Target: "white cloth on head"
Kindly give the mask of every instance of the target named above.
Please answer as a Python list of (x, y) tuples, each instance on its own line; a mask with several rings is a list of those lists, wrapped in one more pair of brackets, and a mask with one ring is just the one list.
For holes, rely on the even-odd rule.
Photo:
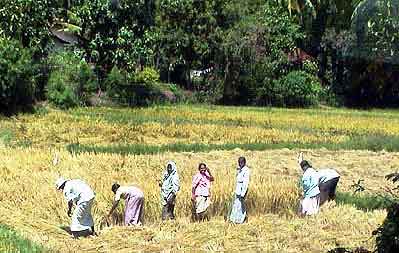
[(65, 184), (63, 191), (65, 197), (68, 202), (72, 200), (76, 205), (77, 205), (82, 202), (86, 202), (91, 200), (94, 199), (95, 195), (91, 187), (81, 180), (77, 179), (72, 179), (74, 180), (68, 180)]
[(91, 212), (92, 205), (94, 200), (93, 199), (86, 201), (80, 201), (76, 206), (73, 212), (72, 217), (71, 224), (70, 228), (72, 232), (76, 232), (83, 231), (90, 229), (94, 225), (93, 218)]
[(340, 177), (340, 176), (336, 170), (332, 169), (322, 169), (318, 171), (319, 179), (319, 183), (324, 183), (332, 179)]
[(248, 189), (249, 184), (250, 172), (249, 168), (246, 166), (242, 167), (244, 168), (238, 168), (237, 170), (236, 185), (235, 194), (241, 196), (241, 197), (245, 197)]
[(59, 177), (56, 181), (55, 186), (56, 184), (56, 188), (57, 190), (61, 188), (59, 187), (63, 186), (61, 185), (64, 184), (67, 180), (62, 177)]

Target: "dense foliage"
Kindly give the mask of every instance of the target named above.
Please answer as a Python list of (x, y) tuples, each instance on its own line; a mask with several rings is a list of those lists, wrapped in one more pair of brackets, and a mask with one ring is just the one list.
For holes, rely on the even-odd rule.
[[(396, 252), (399, 251), (399, 240), (398, 236), (399, 232), (399, 203), (395, 202), (387, 209), (388, 213), (386, 218), (382, 225), (376, 230), (375, 230), (373, 234), (376, 235), (377, 252), (380, 253)], [(393, 181), (393, 183), (399, 183), (399, 173), (392, 173), (388, 175), (387, 174), (386, 178)], [(392, 192), (391, 190), (391, 195), (392, 193), (397, 201), (399, 196), (398, 196), (397, 192)], [(399, 190), (396, 187), (395, 190)]]
[(18, 109), (22, 109), (30, 107), (33, 102), (33, 97), (35, 86), (34, 78), (35, 74), (34, 68), (31, 57), (32, 55), (29, 49), (23, 48), (19, 42), (8, 38), (0, 37), (0, 105), (0, 112), (7, 114), (13, 113)]
[(290, 63), (286, 54), (295, 47), (295, 42), (303, 36), (297, 24), (289, 17), (288, 13), (280, 7), (273, 5), (266, 5), (261, 8), (259, 12), (242, 20), (226, 33), (223, 43), (223, 51), (219, 60), (219, 66), (224, 87), (223, 92), (223, 102), (227, 104), (256, 104), (258, 105), (273, 104), (274, 100), (268, 101), (263, 99), (264, 96), (274, 97), (273, 81), (287, 74), (290, 70)]
[(92, 69), (85, 61), (74, 54), (70, 53), (57, 53), (51, 57), (50, 63), (51, 61), (52, 70), (48, 81), (47, 92), (48, 100), (55, 105), (64, 109), (80, 105), (87, 105), (91, 94), (96, 91), (97, 85), (97, 79)]
[(116, 67), (114, 67), (108, 75), (105, 81), (106, 88), (107, 88), (109, 98), (119, 104), (131, 106), (146, 106), (154, 104), (158, 104), (168, 102), (176, 102), (182, 99), (182, 92), (174, 85), (160, 83), (159, 74), (155, 69), (147, 67), (142, 70), (135, 73), (129, 73)]
[[(97, 91), (104, 92), (114, 98), (124, 93), (127, 100), (133, 100), (124, 90), (127, 85), (109, 85), (115, 74), (112, 70), (116, 69), (130, 80), (124, 83), (137, 83), (137, 74), (152, 68), (160, 76), (151, 89), (163, 83), (175, 83), (179, 89), (189, 90), (193, 99), (199, 102), (243, 105), (302, 106), (316, 105), (320, 103), (343, 104), (351, 106), (399, 106), (399, 88), (396, 81), (399, 76), (398, 20), (399, 0), (358, 1), (330, 0), (282, 0), (278, 1), (250, 0), (246, 1), (236, 0), (158, 0), (129, 1), (125, 0), (95, 0), (91, 1), (73, 0), (18, 0), (14, 1), (6, 0), (0, 3), (0, 35), (19, 41), (22, 48), (28, 48), (31, 53), (30, 59), (38, 68), (29, 76), (36, 79), (34, 98), (43, 100), (45, 91), (56, 90), (65, 95), (46, 94), (55, 105), (54, 95), (71, 104), (88, 104), (73, 96), (73, 92), (61, 89), (70, 85), (60, 83), (68, 81), (60, 76), (55, 83), (57, 73), (49, 73), (56, 70), (48, 58), (56, 50), (79, 52), (78, 60), (88, 64), (85, 68), (94, 71)], [(299, 91), (310, 91), (311, 103), (299, 95)], [(286, 102), (281, 92), (289, 95), (291, 102)], [(121, 101), (125, 104), (136, 105), (141, 103), (128, 103)], [(149, 101), (143, 104), (151, 104), (156, 101)], [(71, 71), (78, 75), (82, 71)], [(305, 77), (300, 71), (307, 72)]]
[(54, 18), (55, 10), (59, 5), (57, 0), (2, 0), (0, 3), (0, 34), (11, 37), (21, 42), (22, 46), (32, 48), (35, 53), (35, 57), (40, 57), (46, 54), (49, 44), (51, 44), (51, 36), (49, 28)]

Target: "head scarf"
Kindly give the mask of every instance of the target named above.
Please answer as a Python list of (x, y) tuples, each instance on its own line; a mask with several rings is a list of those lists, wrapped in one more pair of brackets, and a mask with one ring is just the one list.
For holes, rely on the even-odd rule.
[(59, 177), (56, 181), (55, 185), (57, 190), (59, 190), (61, 187), (67, 180), (62, 177)]
[[(179, 176), (177, 172), (177, 168), (175, 162), (171, 161), (170, 160), (167, 164), (167, 165), (163, 174), (162, 184), (161, 189), (161, 200), (164, 206), (166, 203), (166, 201), (172, 193), (175, 194), (179, 191), (180, 187), (180, 185)], [(169, 173), (167, 168), (169, 164), (170, 165), (172, 169), (171, 173)]]

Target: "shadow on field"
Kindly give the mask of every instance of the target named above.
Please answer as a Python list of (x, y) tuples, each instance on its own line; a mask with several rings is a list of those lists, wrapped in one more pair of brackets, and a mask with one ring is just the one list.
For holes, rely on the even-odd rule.
[(86, 230), (78, 232), (73, 232), (76, 234), (73, 234), (69, 226), (61, 226), (60, 228), (68, 233), (68, 234), (72, 236), (74, 235), (76, 237), (87, 237), (91, 235), (91, 230)]
[(376, 195), (361, 193), (354, 194), (345, 192), (338, 192), (336, 198), (336, 203), (340, 205), (351, 205), (362, 211), (369, 211), (381, 209), (385, 209), (391, 206), (394, 201), (393, 197), (382, 195)]
[(72, 235), (72, 232), (69, 226), (61, 226), (59, 227), (70, 235)]
[(370, 251), (362, 247), (357, 248), (353, 249), (350, 249), (341, 247), (337, 247), (337, 248), (332, 249), (327, 252), (328, 253), (372, 253), (372, 251)]

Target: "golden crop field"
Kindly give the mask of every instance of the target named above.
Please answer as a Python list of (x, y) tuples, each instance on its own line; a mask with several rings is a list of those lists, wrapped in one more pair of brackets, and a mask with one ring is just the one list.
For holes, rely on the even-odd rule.
[[(282, 148), (259, 151), (239, 149), (197, 152), (165, 152), (157, 154), (122, 154), (96, 152), (88, 153), (71, 153), (66, 150), (67, 144), (76, 143), (95, 146), (110, 146), (123, 144), (158, 145), (181, 143), (189, 144), (286, 143), (314, 143), (343, 142), (355, 136), (378, 135), (398, 136), (399, 113), (392, 111), (375, 111), (369, 112), (342, 110), (295, 110), (243, 108), (178, 106), (141, 109), (87, 108), (64, 111), (50, 110), (46, 113), (20, 116), (0, 121), (0, 204), (0, 223), (9, 226), (25, 237), (46, 247), (51, 251), (76, 252), (230, 251), (307, 252), (325, 252), (339, 246), (351, 247), (364, 246), (373, 250), (374, 240), (370, 235), (386, 217), (385, 210), (362, 211), (349, 203), (328, 204), (316, 217), (300, 218), (295, 215), (301, 193), (298, 182), (302, 174), (296, 163), (296, 155), (301, 149), (316, 168), (325, 167), (336, 167), (341, 176), (338, 192), (353, 193), (353, 183), (363, 178), (367, 194), (379, 194), (392, 185), (384, 179), (385, 175), (394, 171), (399, 167), (399, 152), (356, 150), (329, 150), (322, 147), (315, 149)], [(90, 184), (96, 193), (96, 201), (93, 210), (98, 237), (73, 240), (62, 227), (68, 226), (70, 221), (66, 213), (67, 205), (61, 193), (55, 190), (54, 181), (60, 175), (70, 178), (81, 178)], [(111, 207), (112, 199), (111, 184), (116, 181), (125, 184), (135, 183), (143, 189), (145, 196), (145, 226), (137, 228), (119, 226), (123, 215), (121, 205), (113, 217), (113, 224), (108, 228), (101, 220)], [(191, 178), (196, 172), (199, 162), (205, 162), (211, 169), (215, 177), (212, 189), (211, 221), (202, 223), (190, 222), (191, 208)], [(242, 155), (246, 156), (251, 172), (250, 187), (248, 197), (249, 222), (242, 225), (232, 225), (224, 221), (230, 207), (235, 180), (235, 171), (237, 158)], [(168, 160), (176, 161), (182, 184), (176, 206), (177, 221), (161, 223), (160, 218), (161, 209), (159, 187), (157, 183)], [(55, 154), (59, 154), (60, 162), (54, 166), (52, 161)]]

